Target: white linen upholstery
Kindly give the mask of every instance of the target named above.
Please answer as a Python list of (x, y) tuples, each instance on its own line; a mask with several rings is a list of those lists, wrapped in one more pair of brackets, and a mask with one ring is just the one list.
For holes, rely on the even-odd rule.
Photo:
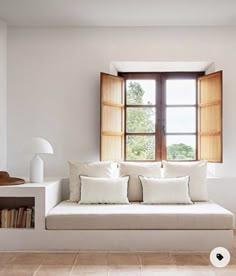
[(208, 195), (206, 179), (207, 175), (207, 161), (203, 160), (199, 161), (185, 162), (174, 162), (162, 161), (163, 165), (164, 173), (164, 177), (174, 177), (189, 176), (190, 178), (189, 186), (190, 196), (192, 201), (208, 201)]
[(139, 176), (141, 181), (143, 189), (143, 202), (141, 203), (148, 204), (193, 204), (189, 196), (189, 176), (173, 178), (155, 178)]
[(114, 175), (113, 162), (108, 161), (94, 162), (87, 162), (73, 161), (69, 161), (70, 179), (70, 194), (69, 199), (72, 201), (77, 201), (77, 203), (80, 199), (80, 181), (79, 176), (82, 175), (93, 177), (113, 177)]
[(124, 177), (112, 178), (99, 178), (80, 176), (81, 190), (81, 199), (78, 204), (100, 204), (98, 203), (107, 204), (129, 204), (128, 195), (127, 197), (128, 189), (128, 184), (129, 176)]
[(119, 166), (120, 168), (120, 176), (129, 176), (128, 195), (129, 202), (130, 201), (139, 201), (139, 202), (143, 200), (142, 191), (142, 186), (139, 177), (139, 175), (147, 177), (160, 177), (161, 175), (161, 162), (120, 162)]
[(60, 230), (69, 229), (73, 230), (80, 229), (92, 230), (105, 229), (131, 229), (177, 229), (186, 229), (195, 230), (200, 229), (204, 230), (211, 229), (223, 230), (228, 229), (233, 229), (233, 214), (229, 211), (214, 203), (208, 202), (198, 202), (191, 205), (146, 205), (138, 203), (134, 203), (127, 205), (80, 205), (74, 202), (67, 201), (63, 201), (49, 212), (46, 219), (46, 225), (47, 229), (55, 229)]

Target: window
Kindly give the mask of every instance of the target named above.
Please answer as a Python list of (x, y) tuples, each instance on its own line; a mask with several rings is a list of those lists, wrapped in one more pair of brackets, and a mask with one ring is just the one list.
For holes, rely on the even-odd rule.
[(222, 71), (204, 76), (202, 72), (187, 73), (121, 73), (118, 77), (105, 74), (101, 74), (101, 159), (125, 160), (129, 161), (172, 160), (191, 160), (206, 159), (213, 162), (222, 162), (222, 80)]
[(157, 107), (156, 106), (157, 99), (156, 98), (156, 79), (143, 79), (126, 79), (125, 82), (125, 149), (125, 160), (155, 160), (156, 158), (157, 139), (156, 134)]
[(165, 159), (170, 160), (196, 160), (197, 156), (196, 157), (197, 145), (196, 146), (197, 138), (197, 104), (196, 95), (197, 97), (196, 88), (197, 90), (196, 79), (197, 75), (188, 74), (177, 79), (169, 78), (165, 80), (165, 85), (166, 89), (165, 94), (165, 104), (164, 108), (166, 116), (165, 123), (165, 134), (166, 154)]
[(119, 74), (124, 78), (125, 84), (125, 131), (124, 135), (125, 143), (125, 160), (160, 160), (164, 159), (169, 160), (196, 160), (197, 142), (197, 82), (197, 78), (203, 74), (201, 73), (159, 73), (155, 74), (143, 73), (127, 73)]

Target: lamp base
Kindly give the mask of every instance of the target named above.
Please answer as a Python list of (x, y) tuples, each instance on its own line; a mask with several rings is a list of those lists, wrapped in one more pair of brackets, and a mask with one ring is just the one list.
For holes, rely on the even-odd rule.
[(42, 183), (43, 181), (44, 172), (43, 171), (43, 161), (38, 154), (35, 154), (35, 155), (31, 161), (30, 162), (30, 182), (35, 183)]

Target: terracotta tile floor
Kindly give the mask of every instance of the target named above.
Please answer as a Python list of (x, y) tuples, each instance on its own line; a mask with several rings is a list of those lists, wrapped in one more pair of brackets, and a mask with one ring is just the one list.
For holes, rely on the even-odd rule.
[(145, 253), (140, 252), (124, 253), (115, 253), (107, 252), (103, 253), (93, 252), (67, 253), (0, 253), (0, 276), (88, 276), (156, 276), (236, 276), (236, 230), (234, 234), (235, 239), (234, 248), (231, 253), (231, 262), (226, 268), (220, 269), (214, 268), (210, 263), (209, 258), (209, 254), (205, 253), (187, 253), (169, 252)]

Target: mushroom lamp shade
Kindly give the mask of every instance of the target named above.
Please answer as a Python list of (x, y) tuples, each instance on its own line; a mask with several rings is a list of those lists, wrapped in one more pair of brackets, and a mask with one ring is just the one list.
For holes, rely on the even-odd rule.
[(40, 137), (34, 137), (33, 139), (32, 137), (31, 152), (34, 153), (34, 156), (30, 163), (30, 182), (37, 183), (41, 183), (43, 182), (44, 172), (44, 166), (43, 161), (40, 156), (40, 154), (53, 154), (53, 149), (50, 143), (46, 140)]

